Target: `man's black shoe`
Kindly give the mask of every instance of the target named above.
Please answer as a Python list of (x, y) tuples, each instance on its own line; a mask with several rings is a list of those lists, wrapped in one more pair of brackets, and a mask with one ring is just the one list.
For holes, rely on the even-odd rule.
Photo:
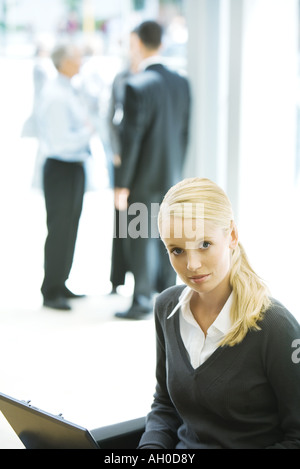
[(152, 310), (146, 310), (148, 311), (142, 310), (140, 310), (133, 308), (127, 311), (123, 312), (117, 312), (115, 313), (115, 317), (120, 319), (139, 320), (143, 320), (150, 319), (152, 316)]
[(43, 305), (46, 307), (58, 310), (62, 310), (67, 311), (71, 310), (71, 308), (66, 299), (62, 297), (55, 297), (57, 298), (49, 299), (44, 299)]
[(76, 294), (72, 292), (66, 287), (63, 289), (62, 296), (63, 298), (70, 299), (77, 299), (84, 298), (87, 296), (83, 294)]

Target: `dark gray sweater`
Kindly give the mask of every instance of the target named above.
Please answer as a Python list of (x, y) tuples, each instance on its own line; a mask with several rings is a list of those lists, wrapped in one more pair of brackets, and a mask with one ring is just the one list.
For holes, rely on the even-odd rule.
[(266, 448), (300, 448), (300, 344), (300, 324), (281, 304), (274, 300), (260, 324), (261, 330), (250, 331), (241, 343), (232, 347), (220, 347), (201, 365), (195, 369), (191, 366), (180, 333), (178, 312), (168, 320), (167, 317), (178, 302), (183, 286), (176, 286), (164, 291), (156, 300), (155, 313), (157, 344), (157, 368), (156, 373), (157, 383), (152, 408), (147, 418), (146, 430), (141, 439), (139, 448), (154, 447), (167, 449), (174, 448), (182, 449), (247, 448), (253, 449)]

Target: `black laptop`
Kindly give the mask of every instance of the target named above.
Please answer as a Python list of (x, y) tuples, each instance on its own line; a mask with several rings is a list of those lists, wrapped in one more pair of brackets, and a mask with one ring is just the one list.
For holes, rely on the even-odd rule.
[(26, 449), (100, 449), (100, 448), (93, 436), (87, 429), (67, 421), (61, 415), (55, 416), (30, 405), (30, 402), (20, 401), (0, 393), (0, 410), (8, 422), (24, 445)]

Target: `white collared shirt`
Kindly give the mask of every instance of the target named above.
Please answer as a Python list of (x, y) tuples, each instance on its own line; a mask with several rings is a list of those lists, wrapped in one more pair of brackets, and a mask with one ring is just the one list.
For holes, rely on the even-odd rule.
[(154, 55), (142, 60), (138, 67), (138, 70), (141, 71), (145, 71), (146, 68), (152, 65), (161, 64), (162, 64), (162, 59), (160, 56), (156, 55)]
[(230, 311), (233, 299), (233, 295), (232, 292), (218, 316), (208, 329), (206, 337), (201, 328), (196, 321), (190, 309), (190, 300), (194, 291), (187, 287), (182, 293), (179, 302), (181, 306), (179, 311), (180, 331), (183, 342), (190, 358), (190, 362), (194, 369), (198, 367), (207, 360), (212, 353), (218, 348), (219, 344), (231, 327)]
[(93, 130), (88, 124), (88, 115), (87, 110), (84, 104), (81, 100), (73, 85), (71, 80), (59, 72), (55, 79), (47, 81), (41, 93), (37, 112), (37, 116), (39, 125), (39, 140), (42, 154), (44, 158), (51, 157), (68, 162), (83, 162), (90, 158), (90, 141)]

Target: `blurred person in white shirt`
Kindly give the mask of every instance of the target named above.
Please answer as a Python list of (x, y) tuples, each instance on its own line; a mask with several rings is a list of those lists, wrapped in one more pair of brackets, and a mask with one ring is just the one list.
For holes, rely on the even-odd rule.
[(81, 51), (73, 45), (68, 44), (57, 46), (53, 51), (51, 57), (54, 65), (58, 72), (57, 77), (46, 84), (42, 91), (38, 110), (39, 138), (42, 155), (45, 160), (43, 171), (43, 186), (47, 215), (47, 224), (48, 232), (45, 244), (44, 277), (41, 289), (44, 300), (44, 306), (61, 310), (71, 310), (69, 299), (84, 296), (74, 294), (65, 286), (72, 267), (79, 222), (81, 214), (86, 182), (85, 169), (86, 162), (91, 158), (90, 141), (94, 130), (89, 120), (87, 111), (75, 89), (72, 85), (72, 78), (79, 73), (81, 62)]

